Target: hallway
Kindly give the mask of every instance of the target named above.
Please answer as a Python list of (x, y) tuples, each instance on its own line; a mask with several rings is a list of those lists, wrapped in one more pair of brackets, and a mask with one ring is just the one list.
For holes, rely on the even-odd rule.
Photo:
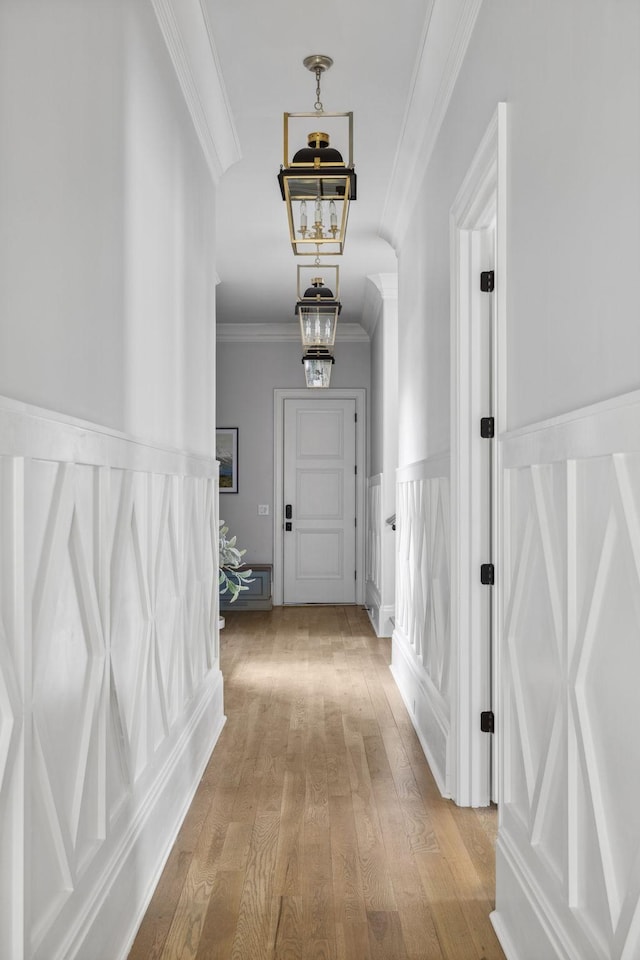
[(504, 958), (488, 918), (494, 905), (494, 812), (458, 808), (440, 796), (390, 672), (390, 641), (375, 637), (364, 609), (356, 607), (285, 607), (269, 613), (230, 613), (220, 639), (227, 721), (129, 955), (129, 960), (295, 960), (500, 960)]

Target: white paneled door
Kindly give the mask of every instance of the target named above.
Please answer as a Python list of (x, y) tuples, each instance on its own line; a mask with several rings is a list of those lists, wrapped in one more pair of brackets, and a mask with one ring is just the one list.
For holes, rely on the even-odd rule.
[(356, 603), (356, 402), (354, 398), (327, 399), (311, 397), (285, 399), (284, 407), (284, 603)]

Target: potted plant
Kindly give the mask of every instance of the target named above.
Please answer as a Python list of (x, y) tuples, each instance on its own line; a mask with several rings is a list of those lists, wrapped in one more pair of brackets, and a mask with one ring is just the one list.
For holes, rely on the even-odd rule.
[(230, 602), (235, 602), (241, 592), (248, 589), (248, 584), (254, 581), (251, 578), (252, 571), (243, 567), (242, 558), (247, 550), (237, 548), (235, 535), (231, 539), (227, 539), (228, 529), (224, 521), (220, 521), (219, 526), (219, 580), (220, 596), (231, 593)]

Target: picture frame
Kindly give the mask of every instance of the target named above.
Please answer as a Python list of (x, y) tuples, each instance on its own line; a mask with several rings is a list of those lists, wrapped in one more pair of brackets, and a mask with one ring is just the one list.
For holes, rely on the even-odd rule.
[(220, 464), (219, 493), (238, 493), (238, 428), (221, 427), (216, 429), (216, 458)]

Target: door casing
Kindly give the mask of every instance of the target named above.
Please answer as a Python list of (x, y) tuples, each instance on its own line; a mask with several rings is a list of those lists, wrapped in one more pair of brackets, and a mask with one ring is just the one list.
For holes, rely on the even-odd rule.
[[(273, 539), (274, 543), (272, 592), (274, 605), (283, 605), (284, 571), (284, 505), (283, 501), (284, 485), (283, 471), (284, 465), (284, 404), (286, 399), (311, 399), (314, 393), (308, 389), (285, 389), (275, 388), (274, 393), (274, 480)], [(317, 399), (355, 399), (357, 419), (356, 432), (356, 516), (357, 524), (356, 547), (356, 604), (364, 604), (365, 566), (365, 544), (366, 452), (367, 421), (366, 414), (366, 392), (364, 388), (340, 389), (322, 389)]]
[[(500, 759), (496, 735), (480, 732), (480, 711), (489, 709), (485, 658), (490, 655), (493, 701), (491, 705), (497, 719), (500, 706), (500, 641), (501, 615), (499, 502), (499, 434), (506, 426), (506, 104), (500, 102), (453, 205), (450, 217), (451, 266), (451, 637), (454, 666), (452, 700), (453, 754), (453, 797), (459, 805), (480, 806), (489, 804), (498, 784)], [(473, 555), (474, 523), (482, 507), (477, 481), (478, 464), (472, 441), (485, 413), (478, 409), (470, 388), (475, 357), (473, 347), (479, 288), (478, 254), (480, 234), (495, 229), (495, 288), (492, 321), (492, 410), (496, 426), (496, 438), (492, 442), (492, 510), (491, 537), (494, 555), (486, 560), (496, 567), (496, 585), (482, 588)], [(490, 600), (492, 625), (491, 650), (478, 650), (473, 624), (479, 590), (491, 590)], [(494, 783), (489, 776), (489, 737), (494, 737)]]

